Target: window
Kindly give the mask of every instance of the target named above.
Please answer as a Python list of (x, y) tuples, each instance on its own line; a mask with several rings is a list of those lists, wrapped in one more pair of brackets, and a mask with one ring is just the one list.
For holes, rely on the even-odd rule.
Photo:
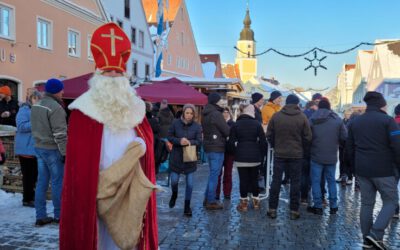
[(180, 58), (178, 55), (176, 63), (177, 68), (180, 68)]
[(87, 55), (89, 60), (92, 61), (93, 61), (93, 56), (91, 50), (91, 40), (92, 36), (90, 35), (88, 35), (87, 40)]
[(37, 46), (40, 48), (46, 49), (50, 49), (52, 48), (51, 39), (52, 37), (51, 22), (47, 20), (40, 18), (38, 18), (37, 21)]
[(68, 55), (76, 57), (80, 57), (80, 35), (78, 31), (73, 30), (69, 29), (68, 32)]
[(132, 75), (133, 77), (137, 77), (137, 61), (133, 61), (132, 70)]
[(10, 7), (0, 4), (0, 37), (11, 39), (14, 39), (15, 34), (15, 30), (14, 9)]
[(130, 0), (125, 0), (125, 7), (124, 9), (125, 17), (129, 19), (130, 17)]
[(172, 61), (172, 55), (169, 54), (167, 58), (169, 59), (167, 61), (168, 65), (171, 65)]
[(131, 28), (131, 41), (135, 46), (136, 44), (136, 28), (132, 27)]
[(118, 27), (119, 25), (122, 30), (123, 28), (123, 22), (121, 20), (117, 20)]
[(144, 32), (143, 31), (139, 31), (139, 46), (140, 48), (144, 48)]
[(148, 78), (149, 78), (150, 74), (150, 65), (149, 64), (145, 64), (145, 77)]
[(180, 41), (181, 39), (181, 45), (184, 46), (184, 34), (185, 33), (181, 32)]

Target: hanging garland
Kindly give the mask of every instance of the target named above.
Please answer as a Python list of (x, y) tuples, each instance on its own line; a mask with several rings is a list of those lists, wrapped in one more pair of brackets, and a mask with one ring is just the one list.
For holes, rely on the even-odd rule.
[(325, 56), (319, 59), (317, 56), (317, 52), (319, 52), (332, 55), (336, 55), (345, 54), (357, 49), (358, 48), (364, 45), (371, 46), (381, 45), (384, 44), (390, 43), (393, 41), (387, 41), (379, 43), (374, 43), (362, 42), (355, 46), (345, 50), (341, 51), (330, 51), (317, 47), (315, 47), (303, 53), (297, 54), (287, 54), (277, 50), (273, 48), (270, 48), (260, 53), (259, 53), (252, 55), (241, 50), (235, 46), (233, 48), (243, 54), (247, 55), (249, 57), (257, 57), (265, 54), (271, 52), (273, 52), (279, 55), (286, 57), (292, 58), (303, 57), (311, 53), (314, 53), (314, 58), (310, 59), (305, 57), (304, 59), (308, 61), (310, 65), (304, 69), (305, 71), (311, 68), (315, 69), (314, 70), (314, 74), (316, 77), (318, 68), (321, 68), (326, 70), (327, 68), (320, 63), (328, 57), (326, 56)]

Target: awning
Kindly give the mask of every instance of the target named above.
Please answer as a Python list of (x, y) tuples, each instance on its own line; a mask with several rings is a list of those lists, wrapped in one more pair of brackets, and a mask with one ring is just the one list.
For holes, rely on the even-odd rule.
[(165, 99), (167, 100), (169, 104), (175, 104), (182, 105), (190, 103), (196, 105), (205, 105), (207, 102), (207, 96), (201, 93), (192, 87), (187, 85), (178, 79), (176, 78), (172, 78), (162, 81), (154, 81), (150, 83), (146, 83), (136, 88), (137, 94), (142, 98), (147, 101), (153, 102), (160, 102)]
[[(83, 75), (73, 78), (65, 80), (62, 81), (64, 85), (64, 90), (63, 99), (75, 99), (81, 95), (88, 90), (88, 82), (91, 77), (92, 77), (93, 73), (89, 73), (84, 75)], [(44, 85), (42, 85), (38, 87), (39, 92), (40, 91), (44, 91)]]

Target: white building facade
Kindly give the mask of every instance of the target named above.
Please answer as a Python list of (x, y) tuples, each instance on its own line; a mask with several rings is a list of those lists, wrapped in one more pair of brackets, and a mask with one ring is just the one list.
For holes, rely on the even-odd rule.
[(140, 83), (154, 76), (154, 50), (143, 6), (141, 0), (121, 0), (117, 1), (113, 0), (101, 0), (109, 21), (117, 23), (125, 32), (131, 40), (131, 56), (127, 63), (127, 73), (133, 83)]

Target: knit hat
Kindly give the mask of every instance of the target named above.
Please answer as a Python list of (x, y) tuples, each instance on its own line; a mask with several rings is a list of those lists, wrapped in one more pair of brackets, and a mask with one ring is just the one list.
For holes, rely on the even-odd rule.
[(52, 94), (56, 94), (63, 90), (64, 89), (64, 85), (63, 84), (60, 80), (53, 78), (47, 81), (45, 85), (45, 92)]
[(312, 97), (312, 101), (318, 100), (322, 99), (323, 96), (319, 93), (315, 93)]
[(373, 106), (379, 108), (385, 107), (387, 104), (384, 98), (381, 93), (374, 91), (371, 91), (367, 92), (363, 100), (366, 102), (367, 106)]
[(395, 115), (400, 115), (400, 104), (398, 104), (395, 108)]
[(256, 103), (263, 98), (263, 95), (257, 92), (255, 94), (254, 92), (251, 96), (252, 100), (252, 104), (255, 104)]
[(221, 98), (221, 97), (218, 93), (214, 92), (213, 92), (209, 94), (208, 97), (208, 102), (209, 104), (213, 104), (215, 105)]
[(11, 96), (11, 91), (10, 87), (9, 87), (5, 85), (1, 87), (0, 88), (0, 94), (3, 94), (7, 96)]
[(300, 101), (298, 97), (295, 95), (291, 94), (287, 96), (286, 101), (286, 105), (290, 104), (294, 104), (298, 105)]
[(319, 103), (318, 106), (319, 109), (326, 109), (330, 110), (331, 109), (331, 105), (328, 98), (324, 97), (323, 97)]
[(189, 108), (190, 109), (193, 111), (193, 120), (196, 116), (196, 109), (194, 105), (192, 104), (185, 104), (182, 109), (182, 117), (184, 116), (185, 110)]
[(270, 95), (269, 102), (273, 102), (273, 101), (281, 96), (282, 96), (281, 92), (277, 91), (273, 91)]

